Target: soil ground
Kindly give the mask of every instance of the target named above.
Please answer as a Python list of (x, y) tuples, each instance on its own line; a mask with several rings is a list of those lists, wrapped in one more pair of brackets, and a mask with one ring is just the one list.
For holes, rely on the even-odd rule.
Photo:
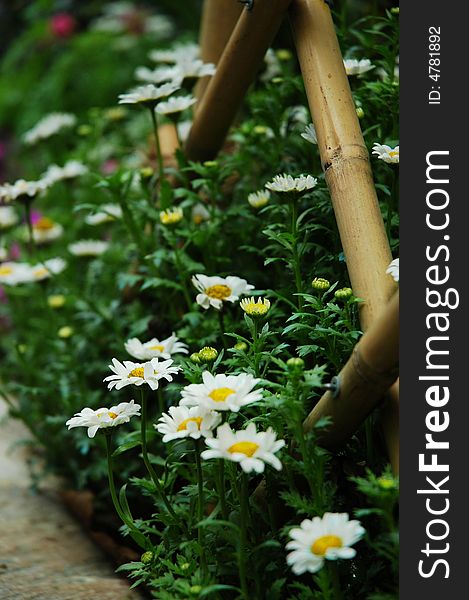
[(6, 416), (6, 406), (0, 398), (0, 600), (137, 600), (142, 598), (136, 591), (130, 591), (128, 582), (115, 574), (113, 567), (101, 551), (87, 536), (81, 527), (67, 511), (58, 499), (58, 482), (48, 479), (38, 492), (32, 491), (27, 462), (27, 449), (18, 443), (30, 437), (21, 423)]

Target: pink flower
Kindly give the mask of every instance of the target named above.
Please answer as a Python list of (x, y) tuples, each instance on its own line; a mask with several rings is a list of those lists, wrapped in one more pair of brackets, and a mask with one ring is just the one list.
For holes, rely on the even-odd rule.
[(51, 30), (54, 36), (58, 38), (67, 38), (73, 35), (76, 27), (76, 22), (75, 18), (71, 15), (65, 12), (61, 12), (56, 14), (50, 19), (49, 24)]
[(102, 163), (101, 167), (101, 171), (103, 175), (110, 175), (117, 171), (118, 167), (119, 169), (119, 164), (118, 160), (114, 159), (108, 159)]

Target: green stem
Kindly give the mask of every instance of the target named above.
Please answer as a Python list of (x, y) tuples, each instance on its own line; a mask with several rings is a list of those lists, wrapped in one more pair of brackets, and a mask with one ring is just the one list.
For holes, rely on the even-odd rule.
[(187, 285), (185, 274), (182, 265), (180, 257), (180, 252), (176, 246), (176, 242), (174, 241), (175, 264), (181, 281), (182, 290), (187, 307), (189, 311), (192, 311), (192, 301), (188, 290)]
[(255, 377), (260, 377), (259, 366), (259, 352), (260, 348), (258, 348), (258, 342), (259, 338), (258, 331), (258, 321), (256, 317), (252, 317), (253, 325), (253, 329), (252, 333), (253, 337), (252, 351), (254, 355), (254, 367)]
[(225, 327), (224, 323), (223, 306), (222, 308), (216, 312), (218, 312), (219, 324), (220, 333), (224, 349), (227, 350), (228, 348), (227, 346), (227, 342), (225, 338)]
[[(200, 523), (204, 518), (204, 509), (205, 503), (204, 498), (203, 475), (200, 453), (201, 447), (200, 440), (194, 440), (195, 444), (195, 452), (197, 473), (198, 489), (198, 522)], [(198, 541), (200, 548), (200, 555), (202, 576), (204, 580), (207, 575), (207, 566), (204, 543), (204, 535), (203, 528), (199, 526), (198, 528)]]
[[(300, 264), (298, 249), (298, 229), (297, 225), (298, 215), (298, 200), (294, 197), (290, 202), (291, 229), (292, 241), (292, 260), (297, 293), (302, 294), (302, 284)], [(303, 302), (301, 295), (297, 295), (297, 299), (298, 307), (300, 311), (302, 310)]]
[(333, 596), (334, 600), (342, 600), (343, 596), (339, 577), (337, 565), (336, 561), (328, 561), (328, 569), (333, 591)]
[(28, 252), (31, 258), (34, 256), (35, 246), (33, 229), (33, 225), (31, 219), (31, 203), (30, 198), (24, 202), (24, 207), (25, 219), (27, 224), (28, 234)]
[(148, 457), (146, 433), (147, 413), (147, 399), (142, 389), (141, 392), (141, 430), (142, 452), (143, 460), (149, 474), (155, 486), (158, 495), (164, 504), (167, 510), (174, 520), (179, 523), (179, 520), (164, 491), (161, 483)]
[(160, 182), (164, 179), (164, 168), (160, 142), (155, 107), (150, 107), (151, 118), (152, 118), (153, 131), (155, 139), (157, 155), (159, 174)]
[(218, 493), (220, 502), (221, 512), (224, 520), (228, 520), (229, 514), (228, 516), (228, 511), (226, 502), (225, 491), (225, 481), (224, 462), (221, 458), (218, 462), (218, 468), (217, 481)]
[(122, 211), (124, 218), (124, 222), (131, 236), (139, 251), (142, 258), (145, 256), (146, 252), (145, 245), (139, 230), (136, 224), (132, 214), (127, 204), (125, 197), (121, 194), (117, 194), (117, 199)]
[(238, 563), (240, 584), (244, 600), (249, 600), (249, 594), (247, 582), (246, 571), (247, 538), (247, 525), (249, 517), (248, 496), (248, 486), (247, 475), (243, 472), (241, 476), (241, 489), (240, 493), (241, 497), (240, 534), (240, 539), (238, 551)]

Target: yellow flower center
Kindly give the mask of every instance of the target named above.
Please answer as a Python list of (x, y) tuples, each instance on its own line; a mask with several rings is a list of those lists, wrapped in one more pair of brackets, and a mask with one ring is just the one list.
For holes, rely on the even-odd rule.
[(0, 275), (8, 275), (13, 273), (13, 269), (12, 267), (0, 266)]
[(326, 535), (319, 538), (312, 544), (311, 549), (312, 553), (319, 556), (324, 556), (329, 548), (339, 548), (343, 546), (342, 540), (338, 536), (332, 535)]
[(54, 226), (54, 222), (50, 219), (47, 217), (40, 217), (36, 223), (34, 223), (33, 227), (38, 230), (44, 231), (52, 229)]
[(223, 388), (218, 388), (209, 393), (208, 395), (213, 401), (218, 402), (224, 402), (228, 396), (229, 396), (235, 393), (235, 390), (229, 389), (231, 388), (221, 387)]
[(112, 419), (118, 418), (116, 417), (119, 415), (113, 412), (109, 411), (108, 414), (108, 416)]
[(396, 151), (394, 150), (389, 152), (389, 156), (393, 158), (394, 157), (399, 155), (399, 151)]
[(187, 425), (189, 422), (193, 422), (197, 423), (198, 428), (200, 431), (200, 427), (202, 422), (202, 417), (194, 417), (186, 419), (185, 420), (181, 422), (177, 429), (177, 431), (187, 430)]
[(148, 348), (150, 350), (158, 351), (159, 352), (163, 352), (164, 350), (164, 346), (162, 345), (155, 345)]
[(231, 295), (231, 288), (224, 284), (218, 284), (209, 287), (205, 290), (205, 294), (210, 297), (216, 299), (223, 300)]
[(134, 377), (143, 378), (144, 378), (144, 368), (140, 367), (136, 367), (128, 374), (128, 378)]
[(246, 441), (240, 442), (234, 444), (227, 449), (231, 453), (240, 453), (244, 454), (249, 457), (252, 457), (253, 455), (259, 447), (259, 445), (253, 442)]
[(46, 268), (42, 267), (38, 268), (34, 271), (34, 276), (37, 278), (49, 275), (50, 274), (48, 270)]

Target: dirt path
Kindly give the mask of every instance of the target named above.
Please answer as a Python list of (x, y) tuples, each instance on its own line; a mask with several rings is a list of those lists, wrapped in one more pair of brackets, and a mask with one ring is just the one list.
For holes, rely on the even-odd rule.
[(34, 494), (30, 490), (25, 450), (12, 444), (30, 436), (20, 422), (5, 418), (6, 410), (4, 403), (0, 399), (0, 600), (137, 600), (142, 597), (137, 593), (130, 591), (128, 583), (116, 575), (106, 558), (84, 533), (80, 526), (64, 508), (58, 499), (53, 486), (49, 484), (40, 494)]

